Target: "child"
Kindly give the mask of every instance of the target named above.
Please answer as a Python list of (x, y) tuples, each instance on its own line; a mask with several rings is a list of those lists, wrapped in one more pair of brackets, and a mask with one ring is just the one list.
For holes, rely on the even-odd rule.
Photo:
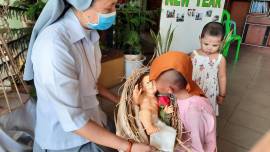
[[(151, 145), (162, 151), (166, 151), (173, 152), (176, 134), (176, 130), (171, 127), (167, 126), (165, 123), (161, 122), (158, 118), (159, 109), (158, 104), (158, 100), (156, 96), (155, 95), (157, 91), (155, 86), (154, 86), (152, 82), (149, 81), (149, 77), (148, 73), (146, 73), (140, 77), (142, 78), (140, 79), (139, 79), (137, 84), (133, 92), (133, 103), (139, 106), (140, 109), (139, 114), (139, 118), (143, 125), (147, 133), (150, 137), (150, 145)], [(169, 106), (166, 106), (164, 110), (168, 114), (173, 112), (173, 107)]]
[(198, 84), (205, 94), (209, 99), (213, 109), (218, 117), (219, 113), (217, 104), (222, 104), (226, 95), (226, 61), (224, 57), (219, 52), (220, 47), (224, 36), (224, 29), (221, 23), (215, 22), (211, 22), (207, 24), (203, 28), (200, 39), (201, 47), (200, 49), (194, 51), (191, 56), (193, 65), (193, 74), (192, 79)]
[(156, 58), (153, 62), (150, 68), (150, 80), (153, 80), (156, 87), (159, 93), (166, 94), (171, 94), (175, 96), (179, 111), (179, 116), (183, 125), (184, 131), (189, 133), (183, 135), (181, 141), (185, 141), (185, 146), (189, 148), (194, 152), (212, 152), (216, 151), (216, 124), (215, 115), (212, 108), (207, 99), (208, 98), (203, 97), (203, 93), (199, 87), (192, 81), (192, 65), (191, 58), (187, 55), (183, 53), (170, 51)]
[(158, 105), (156, 95), (155, 97), (156, 90), (152, 84), (153, 83), (149, 82), (149, 75), (146, 74), (141, 77), (141, 80), (139, 80), (139, 84), (136, 85), (134, 90), (133, 93), (133, 103), (139, 106), (140, 108), (139, 117), (148, 135), (155, 133), (159, 131), (159, 129), (154, 123), (155, 121), (158, 117)]

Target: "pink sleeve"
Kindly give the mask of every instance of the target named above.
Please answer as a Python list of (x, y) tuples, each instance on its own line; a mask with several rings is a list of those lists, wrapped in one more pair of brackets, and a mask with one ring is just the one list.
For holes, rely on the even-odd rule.
[(216, 133), (215, 116), (202, 109), (199, 109), (194, 107), (190, 109), (188, 113), (185, 114), (189, 115), (185, 118), (189, 118), (187, 127), (186, 129), (192, 132), (190, 134), (191, 139), (191, 143), (192, 151), (195, 152), (215, 152), (216, 150)]

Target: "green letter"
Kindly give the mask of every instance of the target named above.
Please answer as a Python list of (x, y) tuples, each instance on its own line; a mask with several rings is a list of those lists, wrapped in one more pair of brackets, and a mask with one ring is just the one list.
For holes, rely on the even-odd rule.
[(200, 0), (197, 0), (197, 7), (201, 6), (200, 5)]
[(215, 4), (214, 7), (220, 8), (221, 6), (221, 0), (215, 0)]
[(209, 7), (209, 0), (203, 0), (202, 5), (202, 7)]
[(174, 4), (174, 0), (166, 0), (165, 3), (165, 5), (169, 5), (173, 6)]
[(174, 0), (174, 6), (180, 6), (180, 0)]
[(188, 7), (189, 5), (189, 0), (182, 0), (182, 5), (180, 6), (184, 7)]
[(210, 0), (209, 3), (209, 7), (214, 7), (215, 5), (215, 1), (214, 0)]

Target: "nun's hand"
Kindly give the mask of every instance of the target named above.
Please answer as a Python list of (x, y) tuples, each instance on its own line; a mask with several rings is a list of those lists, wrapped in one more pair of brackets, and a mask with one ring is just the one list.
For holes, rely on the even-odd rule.
[(171, 106), (165, 106), (164, 111), (164, 112), (168, 114), (172, 114), (174, 112), (174, 108), (173, 105), (169, 105)]

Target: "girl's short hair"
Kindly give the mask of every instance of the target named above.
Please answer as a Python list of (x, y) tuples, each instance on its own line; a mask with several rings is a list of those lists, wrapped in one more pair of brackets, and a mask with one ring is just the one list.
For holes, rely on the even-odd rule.
[(180, 73), (175, 70), (174, 71), (175, 75), (174, 79), (174, 83), (170, 85), (173, 85), (171, 86), (175, 87), (180, 90), (183, 89), (185, 89), (187, 85), (187, 82), (184, 76)]
[(169, 69), (169, 70), (162, 72), (159, 77), (166, 75), (165, 77), (166, 83), (169, 86), (174, 88), (175, 89), (180, 90), (186, 88), (187, 84), (187, 82), (184, 76), (180, 73), (173, 69)]
[(201, 38), (204, 38), (205, 35), (216, 36), (220, 36), (222, 39), (223, 40), (225, 35), (225, 31), (224, 27), (221, 23), (217, 22), (210, 22), (208, 23), (204, 26), (201, 34)]

